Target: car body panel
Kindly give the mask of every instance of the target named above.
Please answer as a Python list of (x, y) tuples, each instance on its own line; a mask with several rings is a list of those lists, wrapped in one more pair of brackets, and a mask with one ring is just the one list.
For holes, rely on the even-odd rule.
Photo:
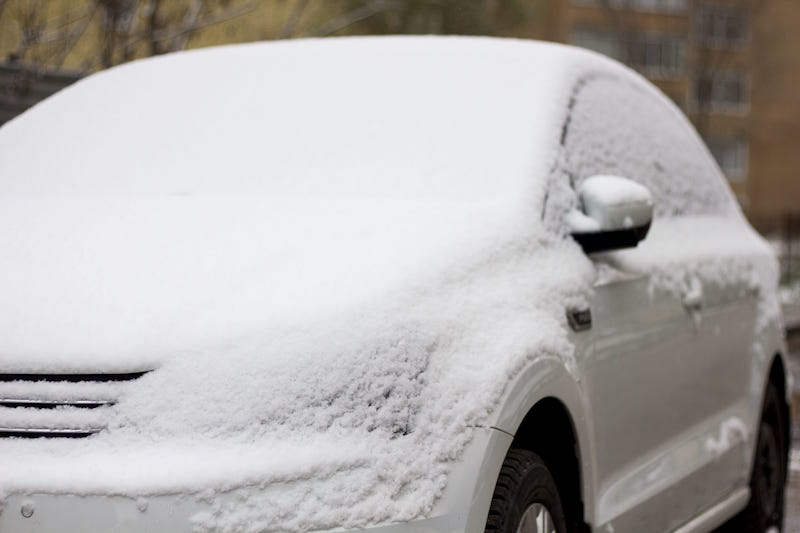
[(559, 357), (538, 357), (521, 372), (507, 388), (500, 406), (493, 415), (491, 425), (511, 434), (515, 434), (526, 415), (540, 400), (554, 398), (563, 404), (572, 418), (575, 435), (580, 453), (582, 480), (582, 497), (588, 517), (592, 516), (590, 512), (594, 508), (595, 500), (596, 459), (594, 453), (596, 448), (593, 441), (592, 420), (588, 415), (585, 395), (582, 391), (580, 382)]
[[(616, 520), (628, 525), (622, 530), (647, 524), (656, 529), (672, 529), (714, 503), (747, 480), (746, 464), (743, 460), (750, 407), (744, 394), (751, 370), (748, 366), (750, 332), (729, 324), (755, 324), (752, 302), (744, 301), (742, 309), (736, 308), (727, 313), (728, 327), (713, 320), (716, 309), (687, 310), (680, 295), (652, 288), (648, 278), (640, 278), (599, 286), (592, 308), (596, 323), (593, 329), (594, 349), (584, 368), (593, 419), (604, 421), (597, 429), (598, 462), (605, 470), (600, 475), (599, 524)], [(727, 332), (728, 343), (717, 342), (703, 333), (709, 329)]]
[[(220, 499), (216, 494), (213, 499), (203, 493), (187, 494), (168, 494), (131, 497), (116, 495), (79, 495), (40, 493), (10, 495), (0, 509), (0, 531), (40, 533), (69, 533), (104, 532), (131, 533), (143, 531), (168, 531), (176, 533), (194, 531), (199, 527), (198, 517), (226, 505), (237, 505), (239, 495), (232, 490), (227, 496)], [(448, 485), (428, 517), (401, 524), (385, 524), (358, 530), (379, 533), (421, 532), (450, 533), (483, 530), (497, 476), (512, 438), (507, 432), (489, 428), (475, 428), (473, 437), (460, 460), (453, 463)], [(347, 531), (336, 527), (333, 531)]]
[[(647, 276), (617, 273), (617, 280), (600, 284), (591, 306), (592, 328), (571, 335), (576, 348), (574, 369), (557, 357), (541, 357), (526, 368), (509, 388), (493, 425), (514, 434), (528, 411), (540, 400), (553, 397), (563, 403), (573, 419), (582, 461), (582, 486), (586, 520), (600, 528), (608, 526), (625, 531), (642, 529), (669, 530), (685, 526), (704, 512), (733, 514), (742, 508), (741, 498), (732, 496), (747, 487), (754, 449), (754, 430), (773, 357), (753, 353), (758, 345), (764, 353), (785, 354), (781, 333), (774, 327), (755, 334), (757, 300), (742, 287), (723, 289), (706, 285), (702, 309), (687, 309), (679, 295), (653, 294)], [(718, 503), (730, 499), (732, 503), (716, 508)], [(617, 457), (598, 457), (602, 454), (618, 453)]]

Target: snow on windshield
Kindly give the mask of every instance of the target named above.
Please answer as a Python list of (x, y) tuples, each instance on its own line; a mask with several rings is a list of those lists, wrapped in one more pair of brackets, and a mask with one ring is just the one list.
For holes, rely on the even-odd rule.
[(471, 198), (520, 193), (526, 185), (545, 178), (547, 156), (552, 153), (552, 117), (562, 109), (567, 94), (557, 88), (558, 78), (553, 72), (565, 52), (560, 47), (425, 38), (387, 41), (365, 39), (313, 40), (223, 47), (137, 62), (102, 72), (67, 89), (0, 129), (0, 189), (1, 193), (190, 195), (195, 194), (320, 195)]
[(716, 215), (740, 217), (740, 212), (720, 170), (688, 121), (670, 101), (651, 86), (626, 73), (594, 70), (586, 73), (574, 85), (568, 118), (561, 133), (561, 149), (552, 173), (545, 217), (547, 225), (556, 232), (565, 232), (563, 219), (577, 204), (576, 190), (585, 179), (598, 175), (617, 175), (636, 181), (647, 187), (654, 199), (655, 217), (668, 218), (680, 215)]

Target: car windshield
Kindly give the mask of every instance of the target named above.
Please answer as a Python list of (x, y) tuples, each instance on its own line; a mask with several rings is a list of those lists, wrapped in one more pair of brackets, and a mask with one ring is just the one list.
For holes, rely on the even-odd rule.
[(430, 39), (348, 39), (231, 47), (146, 60), (112, 69), (75, 84), (0, 130), (0, 189), (3, 193), (130, 194), (183, 195), (200, 194), (297, 195), (475, 199), (516, 194), (538, 180), (544, 182), (551, 160), (568, 92), (555, 86), (560, 57), (575, 53), (552, 45)]

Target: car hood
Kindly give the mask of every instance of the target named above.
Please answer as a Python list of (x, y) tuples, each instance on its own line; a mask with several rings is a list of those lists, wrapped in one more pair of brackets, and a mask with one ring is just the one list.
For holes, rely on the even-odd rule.
[(484, 234), (489, 226), (500, 223), (489, 203), (396, 202), (367, 199), (312, 199), (308, 198), (178, 197), (87, 197), (5, 198), (0, 213), (0, 291), (4, 296), (0, 304), (0, 348), (4, 372), (134, 371), (156, 367), (171, 354), (201, 348), (257, 333), (261, 328), (314, 322), (368, 304), (407, 283), (416, 283), (460, 258), (453, 251)]
[[(103, 429), (87, 439), (0, 439), (0, 492), (26, 490), (144, 494), (230, 488), (279, 480), (292, 481), (322, 473), (342, 472), (343, 484), (369, 494), (379, 514), (352, 505), (344, 522), (357, 524), (423, 515), (443, 489), (448, 461), (456, 458), (470, 438), (468, 427), (484, 424), (519, 366), (543, 354), (569, 358), (572, 350), (565, 331), (562, 295), (575, 300), (586, 294), (594, 271), (575, 243), (545, 237), (522, 199), (448, 203), (345, 199), (202, 197), (132, 198), (7, 198), (0, 215), (1, 278), (3, 371), (27, 373), (151, 371), (135, 379), (117, 382), (44, 383), (0, 382), (2, 396), (115, 400), (115, 406), (92, 409), (4, 410), (0, 426)], [(180, 470), (194, 460), (171, 461), (168, 457), (199, 457), (197, 465), (239, 449), (244, 461), (261, 453), (284, 453), (291, 442), (308, 460), (289, 473), (269, 461), (246, 477), (243, 466)], [(119, 461), (151, 470), (169, 462), (176, 475), (129, 478)], [(57, 468), (20, 469), (13, 464), (61, 465)], [(270, 517), (294, 512), (290, 500)], [(94, 466), (91, 477), (80, 471), (88, 463)], [(331, 493), (322, 481), (315, 490)]]
[[(106, 428), (101, 437), (110, 441), (239, 438), (250, 440), (283, 434), (378, 431), (393, 439), (415, 431), (423, 406), (439, 417), (444, 406), (426, 405), (427, 394), (457, 411), (461, 425), (477, 424), (498, 398), (520, 361), (543, 352), (568, 357), (572, 351), (564, 329), (564, 305), (587, 292), (593, 269), (576, 244), (544, 235), (523, 199), (488, 199), (482, 202), (401, 201), (328, 197), (323, 199), (200, 197), (59, 197), (6, 199), (0, 214), (0, 291), (4, 296), (0, 305), (1, 395), (116, 401), (113, 409), (2, 412), (1, 427)], [(106, 374), (144, 372), (143, 376), (103, 383), (33, 383), (30, 389), (6, 381), (9, 374)]]

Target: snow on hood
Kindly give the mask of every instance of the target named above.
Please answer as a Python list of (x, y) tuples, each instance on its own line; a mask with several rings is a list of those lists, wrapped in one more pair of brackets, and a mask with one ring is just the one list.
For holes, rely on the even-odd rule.
[[(573, 350), (567, 339), (563, 306), (582, 301), (593, 276), (591, 264), (573, 242), (542, 238), (535, 229), (537, 217), (518, 212), (502, 216), (487, 206), (460, 206), (442, 214), (440, 209), (402, 211), (431, 224), (409, 234), (406, 225), (380, 223), (398, 216), (388, 205), (371, 205), (373, 226), (355, 225), (377, 256), (354, 265), (343, 252), (335, 259), (302, 248), (307, 241), (284, 242), (269, 253), (254, 253), (250, 247), (224, 246), (236, 258), (254, 259), (246, 268), (229, 266), (229, 255), (213, 256), (203, 268), (221, 287), (218, 293), (203, 292), (204, 301), (192, 293), (199, 286), (181, 280), (181, 273), (196, 266), (182, 264), (138, 277), (142, 290), (125, 292), (125, 304), (105, 303), (92, 294), (104, 314), (137, 314), (154, 307), (144, 327), (86, 315), (77, 306), (67, 325), (98, 327), (97, 353), (72, 354), (78, 359), (98, 361), (118, 336), (130, 336), (133, 348), (119, 359), (134, 361), (134, 355), (155, 347), (157, 369), (134, 382), (119, 385), (121, 401), (111, 411), (87, 413), (109, 428), (95, 437), (78, 441), (0, 442), (1, 490), (141, 495), (238, 489), (244, 507), (201, 516), (197, 526), (209, 530), (259, 529), (303, 530), (410, 519), (428, 513), (445, 485), (448, 465), (470, 440), (471, 427), (485, 423), (510, 378), (537, 356), (570, 358)], [(111, 276), (99, 267), (88, 272), (86, 287), (97, 287), (101, 294), (136, 272), (137, 262), (125, 246), (141, 251), (141, 232), (135, 232), (124, 247), (110, 249), (114, 265), (135, 264)], [(293, 282), (307, 267), (293, 263), (298, 257), (324, 261), (333, 277)], [(31, 344), (50, 354), (60, 339), (75, 344), (80, 338), (65, 326), (66, 333)], [(342, 251), (348, 249), (327, 226), (314, 241)], [(464, 232), (441, 233), (435, 221), (443, 215), (452, 222)], [(153, 296), (184, 317), (182, 321), (150, 302)], [(345, 218), (369, 213), (363, 206), (349, 205)], [(273, 482), (288, 483), (287, 492), (261, 489)], [(36, 414), (46, 426), (59, 411)], [(244, 221), (250, 214), (236, 200), (233, 204)], [(289, 449), (295, 449), (299, 457), (284, 461)], [(237, 334), (225, 337), (221, 323)], [(174, 338), (193, 342), (177, 348)], [(200, 220), (184, 207), (187, 220)], [(172, 257), (169, 247), (164, 247), (167, 264)], [(71, 289), (66, 301), (81, 294)], [(212, 234), (208, 242), (225, 242)], [(50, 281), (38, 289), (47, 294)], [(157, 324), (158, 334), (145, 329)]]
[(193, 51), (129, 63), (81, 80), (0, 128), (0, 192), (7, 194), (159, 194), (221, 194), (321, 196), (346, 195), (391, 197), (478, 198), (525, 190), (544, 180), (558, 139), (551, 134), (560, 125), (569, 93), (564, 90), (562, 71), (574, 63), (576, 52), (559, 45), (483, 39), (435, 38), (347, 38), (252, 44)]
[(383, 296), (389, 289), (425, 276), (458, 258), (458, 248), (482, 240), (499, 221), (492, 203), (404, 202), (380, 200), (308, 200), (205, 196), (185, 197), (12, 198), (3, 201), (0, 213), (0, 260), (3, 326), (0, 341), (4, 371), (33, 372), (127, 371), (154, 368), (167, 355), (249, 335), (270, 324), (314, 323), (328, 315), (349, 311)]

